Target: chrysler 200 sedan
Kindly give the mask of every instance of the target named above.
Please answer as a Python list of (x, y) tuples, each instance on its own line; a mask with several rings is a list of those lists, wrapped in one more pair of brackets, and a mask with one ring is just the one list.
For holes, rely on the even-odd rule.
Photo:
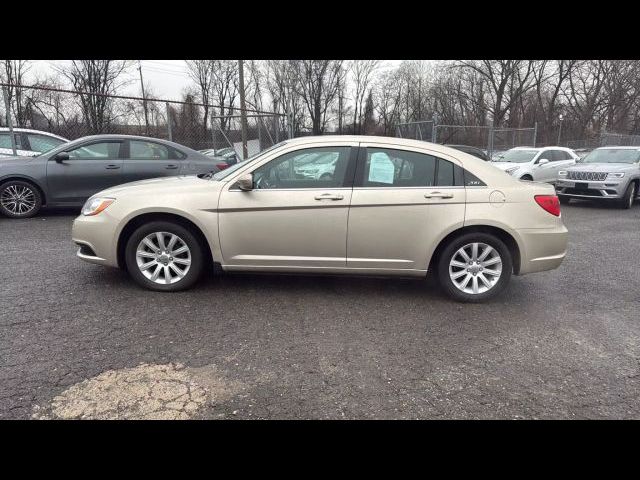
[(97, 135), (85, 137), (66, 143), (35, 157), (18, 157), (0, 158), (0, 213), (11, 218), (27, 218), (36, 214), (43, 205), (59, 207), (80, 207), (90, 196), (106, 188), (132, 181), (157, 177), (216, 172), (220, 170), (212, 159), (186, 147), (172, 142), (152, 138), (123, 135)]
[[(567, 231), (561, 220), (559, 202), (552, 185), (519, 181), (474, 156), (444, 146), (408, 139), (361, 136), (325, 136), (287, 140), (246, 161), (212, 175), (186, 176), (140, 181), (108, 189), (90, 198), (73, 224), (72, 239), (79, 246), (78, 257), (89, 262), (126, 269), (135, 282), (152, 290), (173, 291), (190, 288), (211, 264), (227, 272), (279, 272), (382, 275), (423, 277), (433, 269), (446, 293), (460, 301), (483, 301), (502, 291), (512, 276), (553, 269), (560, 265), (566, 253)], [(309, 154), (337, 156), (329, 176), (310, 176), (300, 169), (307, 164)]]

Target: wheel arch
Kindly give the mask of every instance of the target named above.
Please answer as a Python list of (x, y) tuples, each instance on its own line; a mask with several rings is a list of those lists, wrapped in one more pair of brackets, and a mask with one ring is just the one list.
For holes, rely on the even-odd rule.
[(207, 237), (202, 228), (193, 221), (177, 213), (165, 212), (145, 212), (130, 218), (121, 230), (118, 236), (116, 251), (117, 255), (117, 263), (120, 268), (126, 269), (125, 254), (125, 248), (128, 240), (135, 230), (146, 223), (153, 221), (166, 221), (176, 223), (190, 230), (197, 238), (202, 248), (206, 259), (210, 264), (214, 264), (214, 259), (212, 249)]
[(488, 225), (467, 225), (459, 228), (449, 233), (441, 239), (431, 256), (428, 267), (428, 271), (435, 271), (437, 266), (438, 261), (442, 252), (449, 243), (454, 239), (462, 235), (470, 233), (484, 233), (491, 234), (499, 238), (507, 247), (512, 256), (513, 272), (515, 275), (519, 275), (521, 264), (521, 257), (520, 248), (515, 238), (506, 230), (496, 226)]
[(13, 181), (23, 181), (32, 184), (36, 188), (37, 188), (41, 196), (42, 203), (43, 207), (47, 202), (47, 195), (43, 186), (36, 180), (32, 177), (20, 174), (11, 174), (4, 177), (0, 178), (0, 186), (8, 182)]

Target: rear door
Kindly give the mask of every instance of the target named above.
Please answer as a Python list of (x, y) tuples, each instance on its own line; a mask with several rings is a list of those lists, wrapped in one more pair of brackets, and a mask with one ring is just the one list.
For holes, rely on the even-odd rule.
[(50, 199), (55, 203), (80, 204), (97, 192), (122, 183), (122, 165), (123, 161), (121, 157), (123, 141), (119, 140), (105, 140), (85, 143), (68, 151), (69, 159), (58, 163), (52, 155), (47, 162), (47, 181)]
[[(550, 182), (555, 180), (554, 171), (554, 160), (555, 156), (554, 154), (555, 150), (549, 149), (543, 151), (539, 153), (535, 161), (533, 172), (533, 179), (536, 181), (546, 182)], [(548, 163), (541, 164), (539, 160), (547, 159)]]
[(567, 151), (563, 150), (554, 150), (554, 161), (552, 162), (553, 166), (552, 172), (553, 176), (549, 181), (553, 182), (557, 181), (558, 177), (558, 172), (574, 164), (576, 160), (572, 154)]
[(349, 214), (347, 248), (347, 267), (384, 272), (388, 270), (421, 272), (427, 270), (427, 257), (430, 247), (445, 229), (462, 226), (464, 222), (466, 193), (462, 176), (463, 170), (456, 159), (442, 154), (429, 154), (425, 150), (404, 146), (362, 143), (358, 159), (358, 165)]
[(123, 183), (152, 178), (180, 175), (184, 173), (185, 164), (184, 159), (185, 155), (170, 146), (149, 140), (132, 140), (125, 141), (124, 150), (124, 154)]

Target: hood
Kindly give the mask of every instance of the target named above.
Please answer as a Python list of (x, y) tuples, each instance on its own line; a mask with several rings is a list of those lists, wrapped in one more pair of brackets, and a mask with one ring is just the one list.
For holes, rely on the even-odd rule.
[(488, 163), (492, 164), (491, 165), (504, 171), (510, 168), (515, 167), (521, 167), (525, 165), (527, 165), (527, 163), (507, 162), (499, 162), (493, 161)]
[(101, 191), (93, 196), (104, 196), (117, 198), (123, 195), (135, 195), (150, 194), (167, 195), (187, 192), (194, 192), (200, 189), (211, 189), (212, 185), (221, 185), (221, 183), (210, 179), (202, 179), (194, 175), (186, 176), (164, 177), (142, 180), (123, 184)]
[(590, 172), (618, 172), (623, 171), (638, 170), (638, 164), (620, 163), (578, 163), (566, 169), (571, 171)]

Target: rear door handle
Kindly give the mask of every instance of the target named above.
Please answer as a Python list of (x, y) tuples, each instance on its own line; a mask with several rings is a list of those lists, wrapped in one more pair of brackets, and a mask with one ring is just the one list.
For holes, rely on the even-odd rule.
[(452, 198), (455, 196), (451, 193), (445, 193), (434, 191), (435, 192), (431, 192), (424, 195), (425, 198), (438, 198), (445, 199)]
[(120, 165), (116, 164), (109, 164), (104, 168), (107, 169), (119, 169), (120, 167)]
[(165, 166), (165, 169), (176, 169), (179, 167), (175, 164), (169, 164)]
[(343, 195), (327, 193), (326, 193), (319, 195), (315, 196), (315, 200), (341, 200), (344, 198)]

